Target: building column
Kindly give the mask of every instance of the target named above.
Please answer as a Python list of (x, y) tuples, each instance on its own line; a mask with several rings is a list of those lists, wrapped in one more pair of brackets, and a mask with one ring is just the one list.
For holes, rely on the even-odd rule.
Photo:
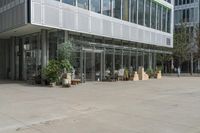
[(157, 55), (158, 54), (154, 53), (154, 63), (153, 64), (154, 70), (156, 70), (157, 64)]
[(148, 61), (149, 59), (148, 63), (148, 67), (152, 69), (152, 52), (151, 54), (149, 50), (149, 56)]
[(48, 60), (48, 55), (47, 54), (49, 50), (48, 48), (47, 39), (47, 30), (41, 30), (41, 64), (42, 68), (45, 68), (47, 66)]
[(113, 77), (115, 77), (115, 47), (113, 50), (113, 60), (112, 58), (113, 62), (113, 67), (112, 65), (113, 69)]
[(11, 63), (10, 64), (10, 75), (11, 73), (10, 77), (11, 75), (11, 80), (15, 80), (15, 39), (13, 36), (11, 39), (10, 52), (10, 59)]
[(142, 52), (142, 66), (143, 68), (145, 64), (144, 60), (145, 62), (144, 58), (145, 60), (144, 55), (144, 49)]
[(138, 69), (138, 49), (136, 52), (136, 72)]

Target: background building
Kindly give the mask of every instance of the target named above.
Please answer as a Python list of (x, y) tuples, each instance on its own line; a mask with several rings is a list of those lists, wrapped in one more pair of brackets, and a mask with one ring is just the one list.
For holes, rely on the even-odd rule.
[(0, 47), (0, 78), (6, 78), (20, 80), (27, 80), (33, 76), (38, 74), (41, 68), (45, 67), (50, 59), (56, 58), (57, 54), (57, 49), (60, 44), (68, 40), (71, 40), (73, 47), (73, 52), (74, 56), (73, 65), (76, 71), (77, 78), (82, 78), (82, 80), (96, 80), (98, 75), (101, 80), (105, 77), (105, 71), (109, 69), (114, 74), (115, 70), (122, 68), (132, 69), (134, 72), (139, 66), (156, 68), (156, 57), (157, 53), (164, 53), (169, 54), (169, 52), (161, 50), (164, 48), (173, 48), (173, 14), (174, 12), (172, 2), (171, 0), (166, 1), (162, 0), (0, 0), (0, 36), (1, 40)]
[(174, 16), (175, 32), (177, 31), (181, 23), (182, 23), (186, 24), (187, 30), (188, 35), (189, 33), (188, 45), (190, 48), (188, 55), (191, 58), (186, 62), (184, 64), (182, 70), (184, 72), (198, 72), (199, 66), (198, 60), (194, 60), (194, 58), (193, 57), (195, 52), (197, 51), (196, 40), (195, 40), (197, 28), (198, 28), (200, 23), (199, 19), (200, 15), (199, 13), (200, 7), (199, 9), (200, 3), (200, 1), (198, 0), (175, 0), (175, 12)]

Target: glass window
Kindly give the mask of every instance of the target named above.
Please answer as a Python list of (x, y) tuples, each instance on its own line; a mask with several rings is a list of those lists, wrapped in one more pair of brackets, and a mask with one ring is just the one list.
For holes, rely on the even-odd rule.
[(156, 3), (154, 2), (152, 2), (152, 7), (151, 11), (152, 9), (151, 14), (151, 28), (157, 29), (156, 28)]
[(121, 19), (121, 0), (113, 0), (113, 15), (116, 19), (117, 18)]
[(67, 4), (74, 5), (75, 7), (76, 1), (74, 0), (62, 0), (62, 2)]
[(89, 7), (89, 1), (87, 0), (78, 0), (78, 7), (85, 9), (87, 9), (88, 11)]
[(171, 11), (172, 10), (168, 9), (167, 16), (167, 32), (170, 33), (171, 31)]
[(161, 17), (162, 13), (161, 15), (162, 7), (163, 6), (159, 5), (157, 7), (157, 29), (160, 30), (161, 30)]
[(128, 21), (129, 21), (129, 0), (123, 0), (122, 7), (122, 19)]
[(144, 0), (139, 0), (139, 2), (138, 0), (139, 4), (138, 7), (139, 5), (138, 14), (138, 24), (143, 25), (144, 25)]
[(110, 0), (103, 0), (103, 13), (104, 15), (111, 16), (111, 7), (112, 3), (111, 5), (112, 1)]
[(137, 0), (131, 0), (131, 22), (137, 23)]
[(91, 0), (91, 11), (98, 12), (96, 13), (101, 13), (101, 0)]
[(162, 15), (163, 13), (162, 18), (162, 31), (164, 31), (165, 33), (166, 29), (166, 14), (167, 16), (166, 12), (167, 14), (167, 9), (163, 7), (163, 10)]
[(150, 27), (150, 0), (146, 0), (145, 14), (145, 26)]

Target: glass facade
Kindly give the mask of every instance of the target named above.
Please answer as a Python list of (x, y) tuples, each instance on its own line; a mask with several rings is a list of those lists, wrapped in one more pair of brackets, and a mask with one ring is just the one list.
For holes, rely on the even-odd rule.
[(144, 0), (139, 0), (138, 3), (138, 24), (143, 25), (144, 25)]
[(91, 11), (93, 11), (97, 13), (101, 13), (101, 0), (92, 0), (91, 3)]
[(103, 14), (109, 16), (111, 16), (112, 2), (112, 0), (103, 0), (103, 7), (102, 11), (103, 9)]
[(161, 20), (162, 16), (161, 18), (162, 14), (162, 6), (161, 5), (157, 5), (157, 30), (161, 30)]
[(156, 9), (156, 3), (154, 2), (152, 2), (151, 15), (151, 28), (156, 29), (156, 14), (157, 10), (156, 12), (157, 7)]
[(150, 8), (151, 4), (150, 6), (151, 2), (150, 0), (146, 0), (145, 11), (145, 26), (150, 27)]
[(117, 18), (121, 19), (121, 0), (113, 0), (113, 15), (116, 19)]
[(138, 12), (137, 7), (137, 0), (131, 0), (131, 22), (136, 23), (137, 23), (137, 10)]
[(89, 0), (78, 0), (78, 7), (85, 9), (89, 9)]
[(128, 21), (129, 21), (129, 0), (123, 0), (122, 7), (122, 19)]
[(162, 16), (163, 14), (162, 19), (162, 31), (164, 31), (165, 33), (166, 29), (166, 21), (167, 13), (167, 9), (163, 7), (163, 11)]
[(74, 5), (75, 7), (76, 3), (76, 0), (62, 0), (62, 2), (67, 4)]
[[(55, 0), (57, 1), (61, 1), (64, 3), (76, 6), (76, 2), (78, 7), (98, 13), (102, 13), (103, 15), (110, 16), (127, 21), (158, 30), (170, 33), (171, 25), (171, 9), (166, 6), (162, 5), (159, 3), (153, 0)], [(175, 23), (184, 20), (187, 22), (193, 21), (194, 17), (194, 9), (188, 9), (182, 12), (175, 12), (175, 16), (177, 16), (175, 19)], [(167, 2), (171, 3), (171, 0), (164, 0)]]

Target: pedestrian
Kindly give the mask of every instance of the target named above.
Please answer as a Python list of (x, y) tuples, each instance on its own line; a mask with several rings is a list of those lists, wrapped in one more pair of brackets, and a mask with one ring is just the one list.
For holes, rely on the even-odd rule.
[(177, 70), (178, 74), (178, 77), (180, 77), (180, 73), (181, 73), (180, 67), (179, 66)]

